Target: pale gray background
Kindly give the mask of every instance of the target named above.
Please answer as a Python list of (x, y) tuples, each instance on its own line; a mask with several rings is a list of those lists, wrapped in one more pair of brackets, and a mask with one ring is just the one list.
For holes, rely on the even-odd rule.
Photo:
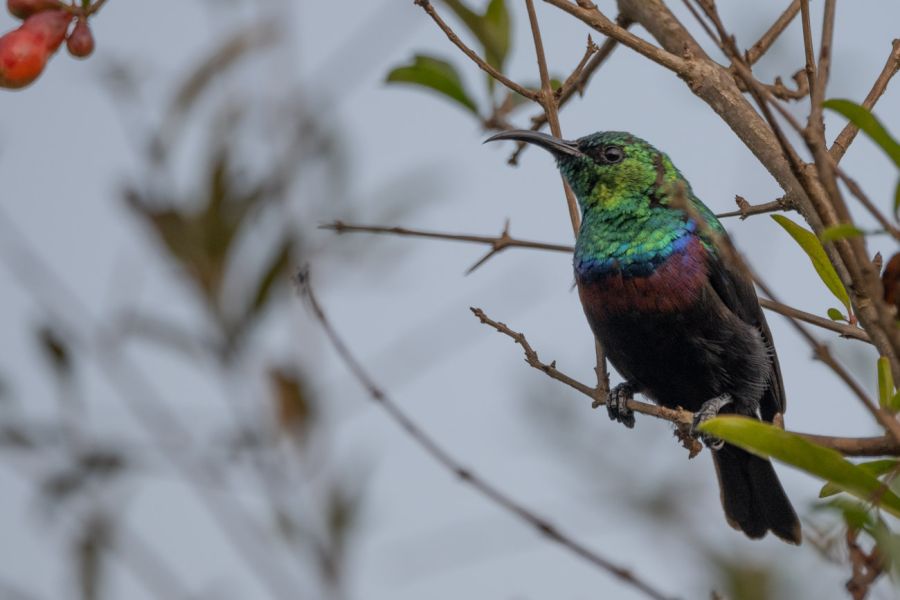
[[(708, 595), (703, 546), (779, 564), (786, 580), (803, 581), (804, 597), (838, 598), (848, 571), (770, 539), (752, 543), (728, 528), (721, 514), (707, 453), (688, 463), (665, 423), (639, 417), (634, 432), (612, 424), (577, 395), (524, 365), (518, 347), (476, 322), (467, 309), (475, 305), (527, 334), (542, 356), (587, 382), (592, 377), (592, 341), (573, 290), (568, 257), (513, 249), (466, 278), (462, 274), (484, 249), (440, 242), (371, 238), (381, 261), (322, 261), (320, 293), (336, 325), (395, 399), (461, 461), (599, 552), (635, 569), (663, 589), (691, 598)], [(112, 0), (96, 20), (97, 55), (84, 63), (57, 56), (41, 81), (25, 92), (0, 94), (0, 205), (63, 278), (98, 315), (117, 302), (177, 310), (181, 295), (148, 246), (148, 235), (121, 206), (120, 187), (138, 166), (123, 111), (97, 83), (106, 62), (114, 57), (136, 65), (149, 103), (170, 97), (176, 77), (227, 31), (271, 8), (264, 3), (136, 2)], [(416, 175), (415, 210), (398, 217), (403, 225), (459, 232), (496, 233), (508, 217), (517, 236), (566, 243), (572, 238), (558, 177), (547, 155), (529, 150), (516, 170), (504, 164), (510, 148), (480, 145), (485, 135), (468, 114), (428, 94), (381, 84), (387, 69), (422, 50), (450, 57), (464, 69), (472, 88), (480, 90), (481, 78), (411, 1), (385, 2), (280, 2), (281, 20), (290, 32), (291, 44), (263, 73), (246, 73), (246, 86), (264, 86), (285, 69), (303, 83), (306, 97), (328, 106), (321, 115), (336, 126), (348, 158), (347, 195), (363, 215), (378, 215), (377, 200)], [(349, 466), (360, 463), (368, 484), (360, 544), (352, 562), (350, 596), (394, 600), (480, 598), (639, 598), (638, 594), (551, 544), (441, 470), (373, 406), (308, 323), (297, 340), (292, 326), (271, 323), (272, 346), (298, 345), (319, 370), (320, 394), (333, 400), (338, 452)], [(630, 130), (667, 151), (701, 197), (716, 211), (731, 210), (735, 193), (757, 204), (779, 196), (779, 187), (721, 121), (673, 75), (621, 48), (594, 80), (585, 99), (573, 101), (562, 114), (563, 133), (573, 137), (600, 129)], [(163, 477), (145, 484), (126, 507), (135, 527), (161, 547), (195, 589), (238, 599), (262, 594), (222, 542), (199, 506), (177, 481)], [(49, 599), (70, 587), (55, 524), (42, 523), (31, 489), (5, 469), (0, 474), (0, 575)], [(789, 399), (788, 427), (822, 433), (871, 435), (877, 429), (833, 375), (810, 359), (810, 350), (778, 316), (771, 316)], [(839, 4), (830, 96), (861, 100), (880, 70), (900, 23), (900, 4), (876, 0)], [(800, 251), (768, 217), (726, 223), (739, 246), (787, 302), (819, 314), (835, 304)], [(52, 386), (38, 366), (31, 330), (40, 313), (7, 270), (0, 270), (0, 367), (32, 412), (53, 411)], [(199, 427), (219, 413), (216, 390), (169, 360), (148, 365), (170, 402)], [(582, 24), (545, 5), (538, 6), (551, 69), (564, 74), (581, 58), (587, 31)], [(661, 486), (690, 490), (693, 505), (685, 518), (701, 530), (698, 544), (630, 509)], [(843, 163), (879, 205), (888, 207), (897, 175), (873, 144), (860, 139)], [(786, 2), (720, 2), (723, 15), (745, 47), (756, 40)], [(96, 428), (126, 431), (131, 427), (114, 394), (95, 376), (81, 382), (90, 391)], [(523, 6), (511, 0), (517, 34), (508, 73), (524, 82), (537, 79)], [(786, 76), (801, 66), (800, 23), (795, 23), (758, 70)], [(813, 479), (781, 466), (784, 484), (801, 513), (808, 514), (820, 485)], [(874, 385), (874, 356), (857, 343), (831, 342), (869, 389)], [(895, 133), (900, 133), (900, 89), (895, 81), (875, 111)], [(143, 590), (120, 572), (111, 598), (145, 598)], [(871, 248), (893, 253), (890, 241), (873, 237)], [(828, 133), (833, 136), (843, 122), (827, 114)], [(316, 244), (330, 243), (331, 232), (314, 232)], [(0, 27), (11, 28), (13, 19), (3, 14)], [(140, 283), (121, 290), (122, 280)], [(599, 4), (613, 15), (613, 2)]]

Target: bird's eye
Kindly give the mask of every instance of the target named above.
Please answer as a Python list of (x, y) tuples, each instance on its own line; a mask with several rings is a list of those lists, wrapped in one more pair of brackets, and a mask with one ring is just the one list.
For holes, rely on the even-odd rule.
[(602, 149), (601, 158), (604, 163), (613, 164), (621, 162), (625, 156), (624, 151), (619, 146), (607, 146)]

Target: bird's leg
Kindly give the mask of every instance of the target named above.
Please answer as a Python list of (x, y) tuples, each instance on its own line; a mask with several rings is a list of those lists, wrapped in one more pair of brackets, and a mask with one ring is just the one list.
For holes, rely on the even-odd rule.
[(634, 414), (633, 410), (628, 407), (627, 403), (639, 389), (637, 385), (631, 382), (624, 382), (611, 389), (606, 403), (608, 414), (611, 420), (619, 422), (623, 424), (628, 428), (633, 428), (635, 423)]
[(733, 401), (731, 395), (726, 393), (706, 401), (699, 410), (695, 412), (691, 428), (691, 434), (696, 437), (699, 437), (707, 447), (713, 450), (719, 450), (724, 446), (724, 441), (711, 435), (703, 433), (697, 431), (697, 427), (701, 424), (717, 416), (721, 409)]

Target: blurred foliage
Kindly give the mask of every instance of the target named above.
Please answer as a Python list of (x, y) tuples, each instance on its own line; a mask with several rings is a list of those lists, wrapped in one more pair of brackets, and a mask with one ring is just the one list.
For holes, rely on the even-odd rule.
[[(386, 76), (385, 82), (409, 84), (434, 91), (467, 110), (488, 126), (493, 126), (502, 123), (513, 110), (526, 105), (525, 98), (515, 92), (506, 91), (501, 101), (496, 98), (497, 87), (494, 78), (485, 75), (486, 108), (480, 108), (472, 93), (468, 90), (459, 70), (452, 62), (433, 55), (420, 53), (415, 55), (410, 63), (393, 68)], [(512, 22), (505, 0), (489, 0), (482, 11), (476, 10), (461, 0), (442, 0), (444, 4), (454, 13), (465, 29), (478, 43), (485, 61), (499, 72), (503, 73), (512, 43)], [(558, 77), (551, 77), (551, 85), (554, 90), (561, 88), (562, 82)], [(539, 89), (541, 84), (534, 84), (528, 89)], [(471, 63), (467, 62), (465, 67), (472, 68)]]
[(410, 83), (431, 89), (453, 100), (473, 113), (478, 115), (478, 107), (467, 91), (455, 67), (450, 63), (441, 59), (420, 54), (415, 55), (411, 64), (394, 68), (388, 75), (386, 79), (387, 83)]
[[(167, 555), (130, 533), (119, 540), (118, 532), (129, 524), (128, 502), (149, 487), (142, 476), (151, 471), (174, 475), (206, 506), (239, 557), (259, 556), (246, 562), (246, 569), (274, 597), (342, 598), (347, 559), (355, 534), (364, 478), (347, 471), (330, 448), (331, 425), (314, 390), (315, 337), (298, 340), (296, 347), (278, 350), (263, 345), (265, 316), (279, 310), (279, 322), (291, 322), (298, 307), (285, 303), (294, 269), (322, 251), (308, 240), (316, 218), (342, 210), (345, 163), (335, 125), (319, 118), (319, 109), (290, 76), (265, 89), (247, 89), (245, 68), (271, 59), (274, 52), (285, 51), (277, 27), (269, 21), (237, 30), (196, 63), (175, 89), (157, 124), (142, 123), (134, 137), (142, 140), (139, 171), (122, 194), (131, 216), (155, 241), (150, 246), (170, 283), (185, 290), (190, 307), (153, 306), (137, 318), (130, 307), (100, 313), (95, 331), (82, 332), (43, 315), (33, 334), (47, 371), (56, 374), (59, 415), (46, 418), (15, 410), (0, 410), (0, 451), (10, 464), (22, 463), (21, 475), (35, 486), (41, 504), (68, 540), (68, 557), (78, 596), (84, 600), (110, 598), (110, 565), (122, 565), (158, 597), (189, 597)], [(156, 356), (173, 355), (221, 394), (208, 423), (193, 423), (180, 404), (169, 429), (153, 416), (167, 407), (146, 406), (135, 414), (150, 438), (137, 441), (124, 432), (97, 431), (74, 376), (126, 350), (123, 346), (149, 338), (159, 343)], [(156, 373), (153, 361), (115, 375), (126, 379), (129, 392), (146, 400), (144, 386), (160, 385), (160, 398), (180, 384)], [(117, 78), (113, 93), (131, 105), (141, 97), (132, 77)], [(237, 496), (253, 496), (252, 510)], [(214, 486), (215, 502), (208, 502), (209, 486)], [(76, 310), (59, 312), (80, 319)], [(146, 120), (155, 112), (139, 112)]]

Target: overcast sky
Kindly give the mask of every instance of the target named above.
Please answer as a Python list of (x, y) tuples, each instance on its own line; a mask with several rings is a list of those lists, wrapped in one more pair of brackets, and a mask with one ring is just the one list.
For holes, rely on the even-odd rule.
[[(557, 173), (546, 153), (528, 151), (517, 169), (506, 166), (509, 146), (480, 144), (486, 136), (469, 114), (425, 92), (382, 84), (387, 69), (423, 51), (451, 58), (474, 90), (482, 79), (411, 1), (325, 2), (232, 3), (112, 0), (96, 19), (97, 54), (85, 62), (59, 55), (33, 88), (0, 94), (0, 208), (95, 314), (124, 301), (173, 310), (182, 299), (158, 261), (146, 233), (122, 207), (120, 186), (140, 171), (128, 110), (158, 109), (186, 68), (237, 26), (276, 5), (292, 40), (262, 73), (247, 73), (247, 85), (265, 86), (287, 68), (342, 141), (349, 162), (344, 183), (358, 213), (376, 218), (388, 209), (378, 203), (409, 186), (408, 210), (387, 223), (464, 233), (497, 234), (508, 217), (515, 236), (565, 244), (573, 239)], [(592, 378), (593, 342), (573, 288), (568, 256), (512, 249), (466, 278), (463, 274), (484, 248), (420, 240), (372, 238), (368, 241), (383, 261), (323, 258), (320, 293), (333, 321), (389, 393), (429, 432), (466, 465), (604, 555), (636, 570), (663, 589), (689, 598), (708, 595), (703, 547), (778, 564), (784, 574), (801, 573), (808, 598), (839, 598), (848, 570), (769, 538), (753, 543), (730, 529), (722, 516), (708, 452), (689, 463), (665, 423), (639, 417), (634, 431), (612, 424), (582, 398), (524, 365), (519, 347), (476, 322), (467, 308), (474, 305), (526, 334), (541, 356), (586, 382)], [(443, 471), (368, 401), (321, 338), (291, 340), (292, 328), (269, 325), (273, 345), (297, 343), (317, 370), (320, 396), (333, 400), (339, 457), (366, 472), (366, 504), (351, 572), (351, 597), (394, 600), (639, 598), (635, 592), (544, 540)], [(561, 115), (563, 131), (569, 138), (608, 129), (632, 131), (667, 152), (704, 202), (717, 212), (733, 209), (735, 193), (757, 204), (780, 196), (778, 185), (722, 123), (677, 77), (621, 48), (595, 78), (584, 98), (574, 100)], [(181, 484), (163, 477), (143, 485), (127, 507), (133, 526), (166, 551), (196, 588), (214, 585), (238, 599), (262, 594)], [(0, 468), (0, 576), (54, 599), (70, 577), (60, 555), (55, 525), (40, 522), (32, 490), (11, 471)], [(788, 395), (787, 427), (824, 434), (866, 435), (877, 429), (830, 372), (810, 360), (810, 350), (776, 314), (770, 316)], [(862, 101), (898, 34), (900, 4), (886, 0), (871, 0), (864, 11), (849, 3), (839, 4), (830, 96)], [(819, 315), (835, 304), (802, 253), (768, 217), (725, 223), (739, 246), (787, 302)], [(45, 380), (31, 336), (41, 312), (8, 269), (0, 269), (0, 370), (35, 415), (54, 410), (52, 383)], [(550, 69), (565, 74), (582, 56), (587, 31), (582, 24), (538, 2)], [(175, 366), (152, 365), (170, 404), (199, 422), (216, 417), (215, 392)], [(897, 174), (872, 143), (860, 138), (842, 163), (879, 205), (888, 206)], [(651, 520), (634, 507), (661, 490), (689, 491), (688, 521), (698, 529), (689, 551), (679, 531)], [(719, 3), (741, 45), (750, 46), (787, 3)], [(98, 79), (114, 58), (134, 66), (149, 104), (117, 107)], [(759, 68), (763, 76), (789, 75), (803, 64), (798, 22), (793, 24)], [(523, 83), (537, 80), (523, 6), (511, 0), (516, 35), (508, 72)], [(93, 417), (98, 428), (116, 429), (128, 420), (111, 392), (91, 372), (81, 382), (100, 411)], [(860, 345), (822, 334), (870, 389), (875, 382), (874, 355)], [(800, 514), (809, 514), (820, 484), (788, 467), (777, 468)], [(900, 134), (900, 89), (895, 81), (875, 110), (893, 132)], [(141, 599), (145, 592), (121, 574), (110, 597)], [(333, 235), (309, 225), (313, 244), (334, 247)], [(124, 272), (140, 281), (140, 291), (118, 289)], [(893, 243), (876, 236), (869, 247), (890, 256)], [(827, 113), (828, 134), (833, 136), (844, 123)], [(325, 209), (314, 220), (323, 223), (339, 212)], [(180, 167), (188, 174), (196, 164), (189, 154)], [(0, 28), (10, 29), (14, 20), (3, 14)], [(612, 1), (598, 5), (613, 15)]]

